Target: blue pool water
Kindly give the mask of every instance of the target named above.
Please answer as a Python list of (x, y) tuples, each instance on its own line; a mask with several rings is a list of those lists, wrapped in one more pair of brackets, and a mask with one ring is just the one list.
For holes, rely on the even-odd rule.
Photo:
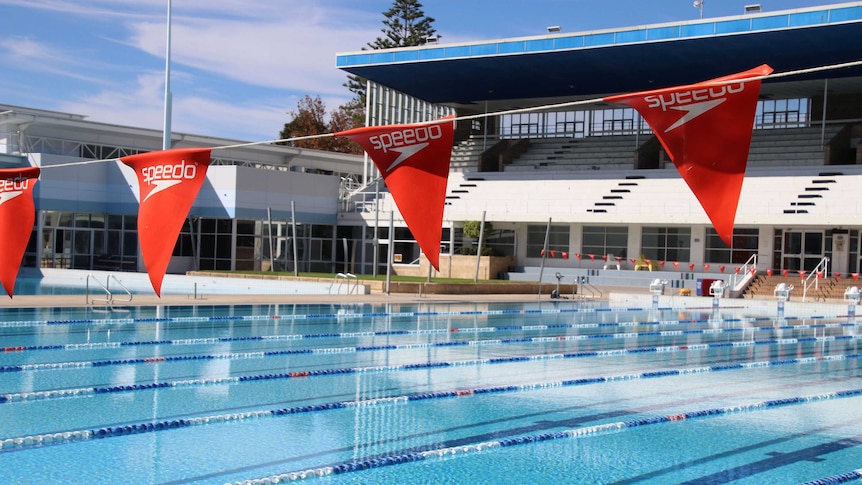
[(310, 305), (142, 307), (126, 312), (96, 312), (90, 309), (23, 309), (0, 312), (0, 472), (8, 483), (276, 483), (302, 479), (310, 483), (731, 483), (802, 483), (831, 477), (837, 483), (862, 478), (862, 386), (859, 343), (861, 322), (855, 316), (771, 315), (769, 310), (735, 309), (629, 308), (559, 302), (538, 302), (530, 304)]

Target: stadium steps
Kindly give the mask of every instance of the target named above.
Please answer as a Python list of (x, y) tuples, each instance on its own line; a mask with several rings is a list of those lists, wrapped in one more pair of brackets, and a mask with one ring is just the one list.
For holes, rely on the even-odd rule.
[(506, 171), (533, 170), (531, 169), (574, 170), (630, 169), (633, 167), (634, 154), (637, 148), (637, 138), (632, 135), (592, 137), (574, 139), (570, 138), (552, 138), (532, 139), (528, 150), (522, 154), (506, 167)]
[(485, 146), (481, 138), (468, 138), (454, 146), (452, 150), (450, 162), (450, 172), (478, 172), (479, 160)]
[[(774, 292), (776, 286), (782, 283), (788, 286), (793, 285), (793, 289), (790, 293), (790, 300), (799, 301), (803, 298), (804, 280), (797, 274), (792, 272), (787, 275), (758, 275), (747, 288), (743, 295), (744, 298), (753, 299), (776, 299)], [(810, 287), (806, 296), (806, 301), (844, 301), (844, 292), (850, 287), (854, 286), (862, 288), (862, 282), (853, 279), (851, 275), (843, 275), (840, 279), (835, 277), (827, 278), (821, 278), (817, 284), (817, 288)]]

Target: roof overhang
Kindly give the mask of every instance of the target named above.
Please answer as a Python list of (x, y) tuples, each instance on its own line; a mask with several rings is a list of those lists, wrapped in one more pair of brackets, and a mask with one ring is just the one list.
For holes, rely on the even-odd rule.
[[(536, 106), (555, 100), (591, 99), (611, 94), (640, 91), (693, 83), (769, 64), (777, 74), (862, 60), (862, 2), (852, 2), (833, 6), (740, 16), (698, 21), (569, 34), (548, 35), (480, 43), (441, 45), (339, 54), (336, 65), (343, 70), (429, 102), (476, 110)], [(862, 66), (814, 72), (765, 81), (762, 88), (763, 95), (811, 96), (823, 92), (823, 79), (830, 78), (830, 91), (841, 90), (843, 84), (858, 90)]]

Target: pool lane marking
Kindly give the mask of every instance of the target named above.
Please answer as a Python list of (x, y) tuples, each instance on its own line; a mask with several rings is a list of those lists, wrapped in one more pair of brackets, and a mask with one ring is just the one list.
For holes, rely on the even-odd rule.
[[(283, 320), (356, 319), (390, 317), (418, 317), (433, 316), (437, 317), (499, 315), (537, 315), (558, 314), (652, 312), (658, 311), (669, 312), (681, 312), (702, 310), (739, 310), (748, 309), (744, 306), (730, 306), (728, 307), (678, 308), (666, 307), (588, 308), (572, 308), (465, 311), (433, 311), (349, 313), (252, 315), (218, 316), (170, 317), (148, 317), (113, 319), (30, 320), (8, 321), (0, 321), (0, 327), (19, 327), (65, 325), (92, 325), (158, 323), (185, 323)], [(803, 319), (852, 318), (856, 315), (815, 315), (795, 318)], [(762, 317), (752, 317), (756, 320), (765, 321), (788, 319), (779, 317), (766, 316)]]
[(7, 326), (14, 327), (23, 326), (68, 325), (95, 325), (118, 324), (155, 323), (189, 323), (231, 321), (301, 320), (334, 319), (353, 319), (391, 317), (455, 316), (500, 315), (532, 315), (578, 313), (618, 313), (652, 311), (659, 310), (672, 312), (672, 308), (585, 308), (583, 309), (529, 309), (507, 310), (457, 311), (434, 311), (349, 313), (295, 314), (212, 316), (175, 317), (150, 317), (111, 319), (34, 320), (0, 322), (0, 327)]
[[(0, 439), (0, 451), (15, 450), (50, 444), (57, 444), (143, 433), (215, 423), (275, 417), (287, 415), (319, 412), (332, 410), (362, 408), (371, 406), (400, 404), (421, 401), (513, 392), (525, 392), (547, 389), (626, 381), (749, 369), (862, 359), (862, 353), (847, 355), (790, 359), (675, 369), (609, 376), (601, 376), (540, 383), (417, 393), (396, 396), (325, 403), (322, 404), (218, 415), (194, 418), (140, 423), (121, 426), (43, 434), (29, 436)], [(854, 396), (862, 393), (862, 389), (852, 390)], [(851, 397), (842, 395), (838, 397)]]
[[(222, 337), (115, 342), (109, 342), (3, 347), (0, 352), (14, 352), (60, 350), (82, 350), (119, 348), (131, 346), (180, 345), (202, 345), (216, 343), (265, 341), (296, 341), (310, 339), (335, 338), (352, 338), (412, 335), (427, 335), (457, 333), (485, 333), (519, 331), (536, 331), (562, 329), (581, 329), (642, 326), (668, 326), (698, 324), (741, 323), (751, 323), (765, 321), (761, 316), (729, 319), (691, 319), (663, 320), (648, 322), (624, 322), (560, 324), (449, 328), (437, 329), (344, 332), (236, 337)], [(732, 328), (726, 331), (818, 329), (843, 327), (847, 328), (860, 327), (862, 323), (846, 323), (787, 325), (752, 327), (742, 329)], [(811, 317), (790, 317), (782, 320), (807, 320)], [(714, 329), (692, 330), (692, 332), (715, 333)]]
[[(862, 396), (862, 388), (857, 388), (813, 395), (785, 398), (735, 406), (708, 409), (643, 418), (565, 430), (557, 432), (538, 434), (432, 450), (411, 452), (400, 454), (393, 453), (365, 459), (357, 459), (321, 467), (272, 475), (264, 477), (232, 482), (231, 485), (258, 485), (266, 483), (279, 483), (353, 472), (429, 459), (444, 458), (456, 455), (473, 454), (495, 449), (561, 439), (580, 439), (604, 434), (620, 432), (640, 427), (699, 419), (706, 419), (741, 413), (754, 412), (778, 408), (844, 398)], [(851, 479), (855, 478), (859, 470), (853, 470)]]
[[(848, 323), (809, 324), (781, 327), (764, 326), (760, 327), (676, 330), (670, 331), (631, 332), (604, 334), (550, 336), (542, 337), (523, 337), (507, 339), (494, 339), (471, 341), (453, 341), (409, 344), (278, 350), (174, 356), (157, 356), (129, 359), (21, 364), (0, 366), (0, 373), (27, 372), (50, 370), (87, 368), (120, 365), (130, 365), (207, 360), (232, 360), (255, 359), (293, 355), (310, 355), (389, 350), (412, 350), (448, 347), (570, 342), (610, 339), (624, 339), (646, 337), (663, 337), (754, 332), (792, 329), (796, 330), (842, 328), (856, 325)], [(762, 345), (836, 341), (857, 339), (861, 336), (830, 336), (826, 337), (808, 337), (784, 339), (775, 339), (727, 343), (723, 342), (708, 344), (713, 347)], [(303, 340), (304, 335), (286, 335), (288, 336), (242, 337), (241, 340), (275, 341)], [(193, 343), (217, 343), (221, 339), (182, 339), (174, 341), (164, 341), (163, 345), (185, 345)], [(345, 334), (315, 334), (312, 338), (328, 336), (332, 338), (354, 338), (359, 334), (369, 334), (378, 332), (354, 332)], [(429, 331), (394, 331), (395, 333), (383, 332), (381, 336), (404, 335), (429, 335)], [(119, 348), (130, 345), (125, 343), (113, 343), (99, 348)], [(436, 334), (448, 334), (453, 332), (439, 328)], [(638, 352), (650, 352), (652, 348), (634, 349)], [(141, 342), (145, 346), (151, 342)]]

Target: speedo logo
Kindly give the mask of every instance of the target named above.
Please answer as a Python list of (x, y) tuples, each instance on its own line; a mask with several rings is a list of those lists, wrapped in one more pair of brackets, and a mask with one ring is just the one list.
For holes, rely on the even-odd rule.
[(176, 164), (155, 165), (141, 169), (141, 173), (144, 183), (155, 186), (147, 195), (144, 200), (148, 199), (155, 194), (180, 183), (184, 180), (195, 179), (198, 167), (194, 164), (186, 164), (184, 159), (180, 163)]
[(0, 205), (14, 198), (23, 194), (23, 192), (29, 189), (29, 184), (30, 178), (19, 176), (17, 177), (0, 180)]
[(644, 100), (649, 108), (661, 108), (665, 113), (669, 109), (687, 112), (664, 131), (668, 132), (694, 119), (726, 101), (728, 95), (742, 92), (745, 88), (745, 83), (739, 83), (729, 84), (700, 89), (645, 96)]
[(390, 165), (386, 171), (390, 171), (402, 162), (429, 145), (430, 141), (442, 138), (443, 134), (443, 129), (437, 124), (393, 131), (370, 137), (369, 140), (375, 150), (380, 150), (384, 152), (393, 151), (400, 154)]

